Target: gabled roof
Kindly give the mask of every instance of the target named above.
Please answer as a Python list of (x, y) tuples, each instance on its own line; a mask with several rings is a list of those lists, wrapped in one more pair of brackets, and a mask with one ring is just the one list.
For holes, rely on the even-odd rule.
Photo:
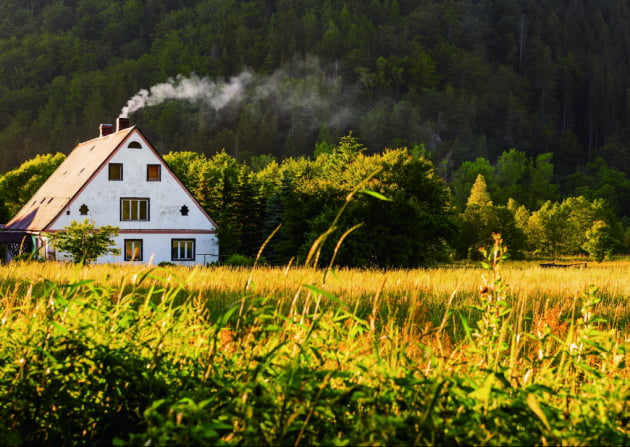
[(43, 231), (64, 211), (69, 203), (99, 170), (99, 169), (119, 147), (125, 139), (136, 127), (132, 126), (111, 134), (97, 138), (78, 144), (51, 176), (45, 182), (28, 202), (5, 226), (5, 231)]

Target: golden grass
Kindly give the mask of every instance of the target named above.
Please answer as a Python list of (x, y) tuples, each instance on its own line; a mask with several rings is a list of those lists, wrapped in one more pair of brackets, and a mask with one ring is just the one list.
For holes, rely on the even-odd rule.
[[(438, 370), (463, 371), (479, 361), (475, 351), (477, 342), (467, 339), (463, 319), (474, 329), (484, 314), (473, 306), (481, 305), (481, 289), (493, 281), (492, 272), (475, 265), (447, 266), (428, 269), (396, 270), (371, 270), (341, 269), (330, 272), (303, 268), (155, 267), (144, 265), (100, 265), (76, 266), (69, 263), (11, 263), (0, 268), (0, 301), (5, 309), (20, 302), (23, 307), (30, 296), (40, 296), (48, 280), (60, 285), (92, 280), (95, 285), (112, 288), (112, 300), (119, 300), (133, 289), (142, 295), (151, 288), (172, 290), (181, 286), (184, 295), (192, 298), (193, 308), (215, 320), (231, 306), (239, 306), (239, 314), (247, 315), (258, 298), (265, 298), (283, 315), (314, 315), (324, 308), (344, 311), (359, 317), (365, 324), (365, 331), (355, 337), (341, 337), (332, 361), (342, 366), (351, 356), (358, 357), (374, 349), (387, 359), (390, 369), (404, 364), (401, 353), (421, 365), (425, 375)], [(513, 375), (524, 382), (531, 372), (530, 362), (542, 352), (559, 352), (576, 337), (575, 332), (590, 286), (597, 285), (600, 301), (592, 310), (606, 322), (597, 323), (609, 342), (624, 345), (630, 342), (630, 307), (626, 304), (630, 293), (630, 278), (627, 274), (630, 262), (614, 262), (591, 264), (586, 268), (544, 269), (536, 262), (505, 262), (498, 269), (512, 311), (507, 316), (502, 340), (509, 345), (507, 357)], [(230, 340), (237, 326), (222, 331), (221, 346), (226, 353), (235, 348)], [(252, 346), (257, 346), (259, 334), (253, 336)], [(305, 336), (289, 331), (287, 337)], [(543, 342), (544, 334), (551, 334), (553, 338)], [(249, 328), (256, 334), (259, 328)], [(329, 338), (321, 342), (327, 346)]]
[[(238, 293), (247, 292), (263, 296), (292, 297), (303, 284), (314, 285), (346, 301), (353, 302), (358, 299), (374, 298), (378, 295), (395, 297), (394, 302), (406, 299), (424, 298), (430, 296), (436, 299), (448, 298), (454, 293), (461, 295), (476, 295), (488, 272), (480, 267), (469, 266), (403, 270), (372, 270), (340, 269), (327, 274), (324, 281), (324, 272), (310, 269), (257, 267), (253, 269), (247, 268), (213, 267), (159, 267), (143, 265), (99, 265), (79, 266), (63, 263), (11, 263), (0, 268), (0, 283), (4, 288), (7, 284), (24, 283), (37, 283), (46, 280), (61, 283), (69, 283), (92, 279), (97, 285), (118, 287), (122, 284), (132, 284), (145, 273), (159, 282), (174, 285), (180, 284), (190, 291), (200, 293), (220, 291)], [(500, 266), (499, 272), (509, 287), (509, 294), (525, 299), (546, 300), (560, 300), (571, 299), (581, 294), (591, 285), (595, 285), (605, 299), (616, 300), (630, 296), (630, 262), (591, 263), (587, 268), (545, 269), (532, 262), (509, 262)]]
[[(308, 303), (312, 291), (302, 286), (309, 285), (335, 296), (349, 309), (359, 310), (364, 316), (375, 313), (396, 317), (400, 322), (427, 318), (435, 326), (441, 323), (447, 304), (463, 309), (477, 303), (480, 289), (489, 279), (490, 272), (477, 265), (449, 266), (427, 269), (395, 270), (373, 270), (339, 269), (324, 275), (325, 271), (291, 267), (293, 268), (167, 267), (163, 268), (145, 265), (99, 265), (79, 266), (63, 263), (22, 262), (0, 266), (0, 295), (22, 294), (48, 280), (62, 285), (92, 279), (96, 285), (124, 289), (136, 286), (146, 288), (156, 284), (170, 288), (180, 286), (199, 299), (205, 300), (210, 308), (221, 309), (237, 302), (244, 297), (269, 297), (286, 310), (294, 302)], [(587, 268), (544, 269), (537, 262), (521, 262), (511, 261), (500, 265), (499, 272), (508, 288), (507, 295), (523, 317), (552, 319), (552, 315), (565, 312), (593, 285), (598, 288), (598, 294), (602, 299), (597, 310), (619, 330), (626, 331), (630, 329), (630, 310), (627, 305), (627, 298), (630, 294), (630, 261), (589, 263)], [(146, 275), (141, 285), (137, 283)]]

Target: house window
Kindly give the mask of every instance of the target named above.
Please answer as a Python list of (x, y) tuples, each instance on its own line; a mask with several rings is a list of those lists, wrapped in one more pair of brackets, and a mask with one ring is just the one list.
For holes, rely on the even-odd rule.
[(161, 165), (150, 164), (148, 165), (147, 166), (147, 181), (160, 181), (161, 179)]
[(124, 239), (124, 261), (142, 261), (143, 249), (142, 244), (143, 246), (143, 241), (140, 239)]
[(120, 163), (109, 163), (108, 167), (109, 175), (109, 181), (113, 180), (118, 181), (123, 180), (123, 165)]
[(131, 149), (141, 149), (142, 147), (140, 143), (136, 141), (129, 143), (128, 148)]
[(87, 215), (89, 211), (89, 209), (87, 205), (86, 204), (82, 204), (79, 209), (80, 214), (83, 215)]
[(182, 216), (188, 216), (189, 210), (187, 206), (185, 205), (184, 205), (180, 208), (180, 212)]
[(120, 217), (121, 221), (149, 221), (149, 198), (121, 198), (121, 204)]
[(195, 239), (172, 239), (171, 248), (171, 257), (173, 261), (195, 260)]

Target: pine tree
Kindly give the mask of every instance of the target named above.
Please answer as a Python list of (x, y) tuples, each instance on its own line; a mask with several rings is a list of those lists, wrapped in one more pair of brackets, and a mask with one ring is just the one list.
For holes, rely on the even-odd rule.
[(469, 197), (467, 201), (467, 208), (473, 205), (481, 206), (482, 207), (489, 206), (493, 206), (493, 203), (487, 190), (486, 180), (482, 174), (478, 174), (478, 175), (471, 189)]

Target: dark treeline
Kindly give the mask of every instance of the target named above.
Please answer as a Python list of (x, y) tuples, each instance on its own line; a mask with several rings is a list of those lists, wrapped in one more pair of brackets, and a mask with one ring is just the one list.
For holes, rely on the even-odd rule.
[(0, 5), (0, 172), (7, 172), (37, 154), (67, 152), (77, 142), (93, 137), (98, 122), (111, 122), (135, 93), (179, 75), (225, 80), (246, 70), (272, 91), (264, 97), (248, 97), (218, 113), (198, 103), (170, 101), (140, 110), (132, 117), (162, 151), (187, 150), (211, 155), (223, 149), (239, 160), (247, 161), (252, 155), (271, 154), (279, 158), (312, 154), (318, 143), (333, 144), (350, 130), (372, 150), (425, 144), (443, 176), (449, 178), (462, 163), (482, 156), (492, 162), (512, 147), (532, 157), (552, 152), (555, 181), (564, 189), (567, 177), (598, 159), (624, 173), (630, 172), (628, 137), (630, 106), (628, 78), (630, 4), (617, 0), (547, 0), (362, 0), (241, 1), (233, 0), (1, 0)]

